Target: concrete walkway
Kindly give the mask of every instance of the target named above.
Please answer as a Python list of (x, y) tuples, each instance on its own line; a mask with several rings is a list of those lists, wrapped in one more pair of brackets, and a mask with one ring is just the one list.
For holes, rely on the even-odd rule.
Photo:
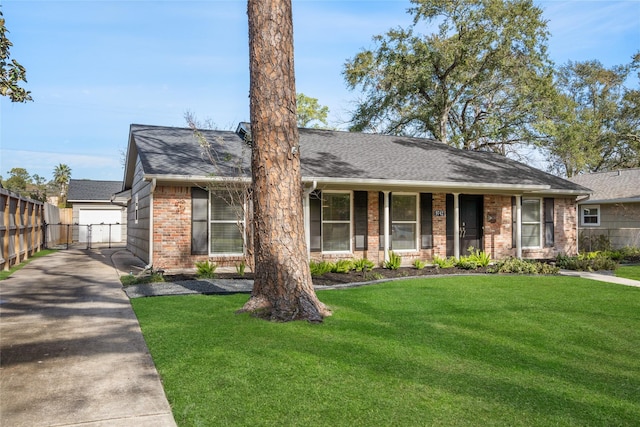
[(137, 320), (119, 281), (120, 274), (126, 274), (114, 267), (116, 261), (120, 268), (142, 268), (141, 262), (122, 249), (65, 250), (34, 260), (0, 284), (0, 425), (10, 427), (66, 426), (153, 427), (176, 427), (160, 380), (145, 343)]

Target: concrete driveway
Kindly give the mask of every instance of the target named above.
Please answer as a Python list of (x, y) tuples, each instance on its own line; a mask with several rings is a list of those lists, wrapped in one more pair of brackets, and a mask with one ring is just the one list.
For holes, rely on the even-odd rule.
[(34, 260), (0, 284), (0, 426), (134, 426), (139, 427), (176, 426), (158, 375), (145, 343), (137, 320), (119, 281), (120, 269), (139, 267), (140, 261), (121, 249), (62, 251)]

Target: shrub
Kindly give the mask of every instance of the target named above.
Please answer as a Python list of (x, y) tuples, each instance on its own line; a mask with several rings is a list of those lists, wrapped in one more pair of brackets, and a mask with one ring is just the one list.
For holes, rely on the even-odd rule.
[(195, 263), (198, 278), (215, 278), (215, 271), (217, 267), (217, 264), (213, 263), (209, 260), (204, 261), (200, 261)]
[(392, 270), (398, 270), (401, 265), (401, 256), (396, 253), (395, 252), (390, 250), (389, 253), (389, 260), (384, 262), (384, 268)]
[(420, 270), (424, 269), (426, 265), (426, 262), (419, 259), (415, 259), (413, 265), (416, 269)]
[(558, 274), (559, 268), (545, 263), (525, 260), (514, 258), (510, 258), (505, 260), (498, 262), (494, 268), (489, 271), (495, 273), (531, 274)]
[(433, 258), (433, 263), (439, 268), (444, 268), (442, 269), (451, 268), (455, 267), (456, 261), (454, 257), (445, 258), (442, 258), (436, 255)]
[(614, 260), (607, 256), (606, 252), (590, 252), (571, 257), (563, 254), (558, 255), (556, 259), (556, 265), (561, 268), (571, 270), (584, 271), (614, 270), (618, 267), (618, 263)]
[(372, 269), (375, 265), (373, 262), (365, 258), (361, 259), (358, 259), (353, 261), (353, 267), (355, 271), (361, 272), (365, 272)]
[(325, 261), (318, 262), (310, 261), (310, 270), (312, 276), (320, 276), (326, 273), (333, 271), (335, 268), (335, 264), (331, 262)]
[(350, 260), (340, 260), (335, 263), (333, 270), (332, 268), (332, 272), (341, 273), (347, 273), (353, 269), (353, 262)]
[(455, 266), (462, 269), (469, 270), (474, 270), (478, 268), (478, 264), (474, 261), (472, 260), (468, 257), (462, 257), (456, 262)]
[(241, 261), (240, 263), (236, 264), (236, 271), (239, 276), (243, 277), (245, 274), (246, 265), (245, 261)]
[(478, 267), (487, 267), (491, 261), (490, 255), (483, 251), (481, 251), (470, 246), (468, 250), (470, 254), (468, 257), (468, 260), (475, 263)]

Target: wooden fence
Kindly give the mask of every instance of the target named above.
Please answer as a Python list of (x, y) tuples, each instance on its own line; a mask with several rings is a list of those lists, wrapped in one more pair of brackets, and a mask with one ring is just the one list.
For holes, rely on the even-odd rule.
[(5, 189), (0, 188), (0, 269), (9, 270), (13, 265), (21, 263), (43, 248), (44, 241), (44, 203), (21, 197)]

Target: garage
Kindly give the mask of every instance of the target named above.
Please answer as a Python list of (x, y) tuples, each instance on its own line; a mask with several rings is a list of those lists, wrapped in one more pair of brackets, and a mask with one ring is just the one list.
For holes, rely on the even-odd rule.
[(110, 242), (112, 243), (121, 242), (122, 238), (122, 228), (121, 230), (122, 213), (121, 209), (79, 209), (79, 242), (104, 243)]

